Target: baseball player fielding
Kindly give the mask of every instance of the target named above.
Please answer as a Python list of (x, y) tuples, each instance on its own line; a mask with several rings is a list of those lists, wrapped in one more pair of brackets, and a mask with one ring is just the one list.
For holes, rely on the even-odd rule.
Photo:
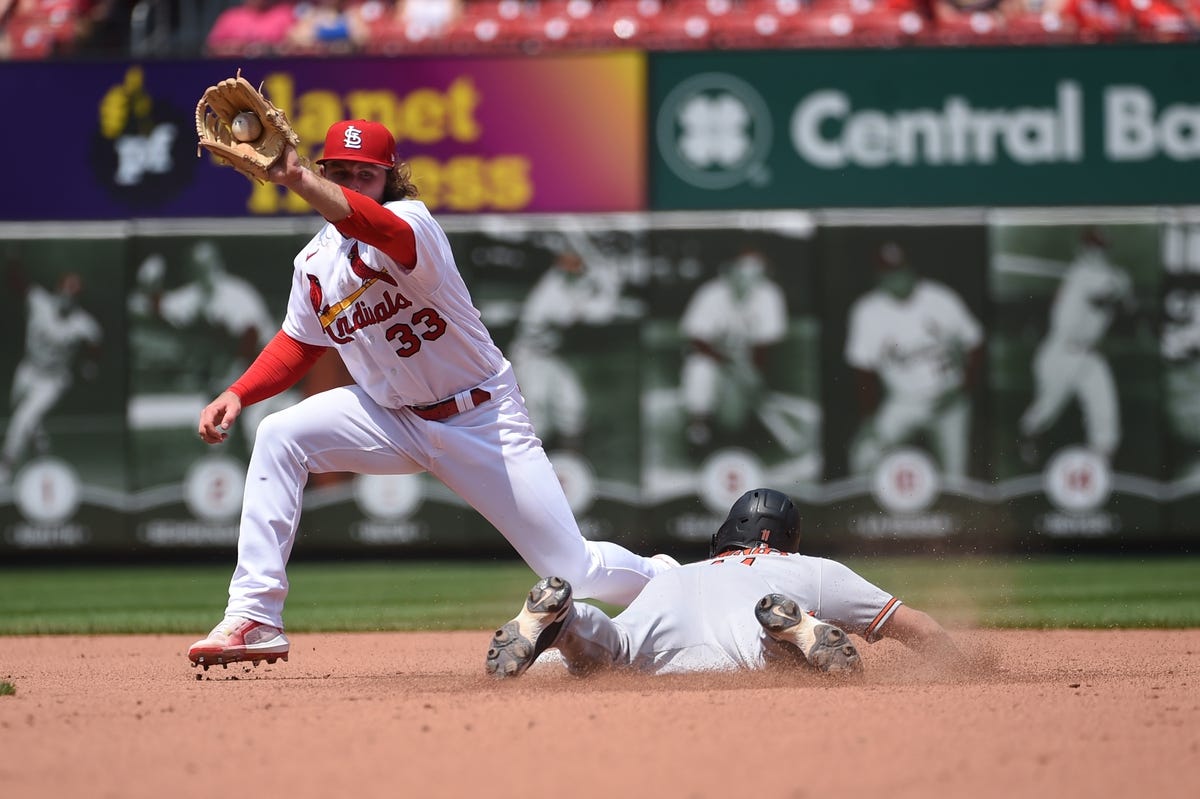
[(299, 526), (303, 489), (311, 474), (329, 472), (403, 475), (430, 472), (491, 522), (536, 573), (567, 579), (579, 596), (627, 605), (656, 574), (678, 565), (665, 557), (645, 558), (613, 543), (584, 539), (551, 463), (533, 430), (512, 366), (482, 324), (445, 233), (416, 195), (407, 164), (397, 159), (395, 136), (381, 122), (344, 120), (330, 126), (316, 171), (306, 168), (289, 136), (277, 161), (238, 158), (233, 167), (287, 187), (327, 220), (291, 263), (291, 289), (283, 325), (244, 374), (202, 411), (196, 433), (208, 444), (222, 443), (245, 407), (275, 396), (294, 385), (329, 348), (335, 348), (356, 382), (313, 395), (263, 419), (256, 429), (248, 473), (255, 489), (245, 491), (239, 535), (239, 565), (231, 582), (224, 620), (189, 649), (188, 658), (199, 667), (286, 659), (291, 647), (282, 624), (288, 585), (285, 570)]

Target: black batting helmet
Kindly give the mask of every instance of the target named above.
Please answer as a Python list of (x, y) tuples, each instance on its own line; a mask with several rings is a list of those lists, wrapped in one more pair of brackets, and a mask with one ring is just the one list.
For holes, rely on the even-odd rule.
[(711, 539), (709, 558), (731, 549), (749, 548), (763, 544), (785, 552), (794, 552), (798, 549), (800, 536), (798, 511), (787, 495), (773, 489), (761, 488), (746, 492), (732, 506), (726, 519)]

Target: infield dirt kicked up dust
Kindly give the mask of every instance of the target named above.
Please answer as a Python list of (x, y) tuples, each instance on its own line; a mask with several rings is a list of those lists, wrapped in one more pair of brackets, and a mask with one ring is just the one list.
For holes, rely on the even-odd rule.
[(859, 643), (867, 671), (860, 681), (833, 679), (803, 670), (663, 677), (613, 674), (574, 679), (557, 663), (539, 662), (518, 680), (498, 681), (482, 671), (490, 631), (447, 633), (293, 634), (289, 663), (198, 671), (186, 661), (187, 636), (0, 637), (0, 681), (12, 683), (16, 694), (0, 697), (0, 796), (10, 799), (254, 796), (293, 799), (340, 797), (682, 797), (891, 798), (1128, 797), (1200, 797), (1200, 631), (953, 631), (974, 664), (970, 670), (951, 675), (921, 664), (896, 642)]

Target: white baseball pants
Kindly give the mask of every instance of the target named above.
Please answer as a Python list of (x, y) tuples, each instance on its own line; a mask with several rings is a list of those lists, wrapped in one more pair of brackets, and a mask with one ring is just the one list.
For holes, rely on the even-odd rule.
[(587, 541), (581, 534), (552, 467), (530, 422), (510, 367), (482, 386), (494, 399), (443, 421), (425, 421), (406, 409), (383, 409), (356, 385), (329, 390), (267, 417), (259, 426), (247, 474), (238, 545), (238, 561), (230, 586), (227, 613), (280, 627), (288, 585), (285, 571), (299, 523), (303, 490), (310, 473), (411, 474), (428, 470), (496, 526), (538, 577), (557, 575), (569, 581), (579, 597), (593, 597), (609, 603), (627, 605), (653, 576), (669, 566), (637, 555), (613, 543)]

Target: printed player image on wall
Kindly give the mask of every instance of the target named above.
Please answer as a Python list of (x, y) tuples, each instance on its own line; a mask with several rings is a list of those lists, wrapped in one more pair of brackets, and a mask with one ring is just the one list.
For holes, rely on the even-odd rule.
[(991, 231), (991, 289), (999, 320), (993, 343), (993, 381), (997, 413), (998, 490), (1035, 531), (1048, 536), (1106, 536), (1147, 525), (1143, 503), (1157, 498), (1163, 447), (1158, 415), (1159, 377), (1155, 320), (1160, 268), (1157, 227), (1149, 224), (1079, 225), (996, 224)]

